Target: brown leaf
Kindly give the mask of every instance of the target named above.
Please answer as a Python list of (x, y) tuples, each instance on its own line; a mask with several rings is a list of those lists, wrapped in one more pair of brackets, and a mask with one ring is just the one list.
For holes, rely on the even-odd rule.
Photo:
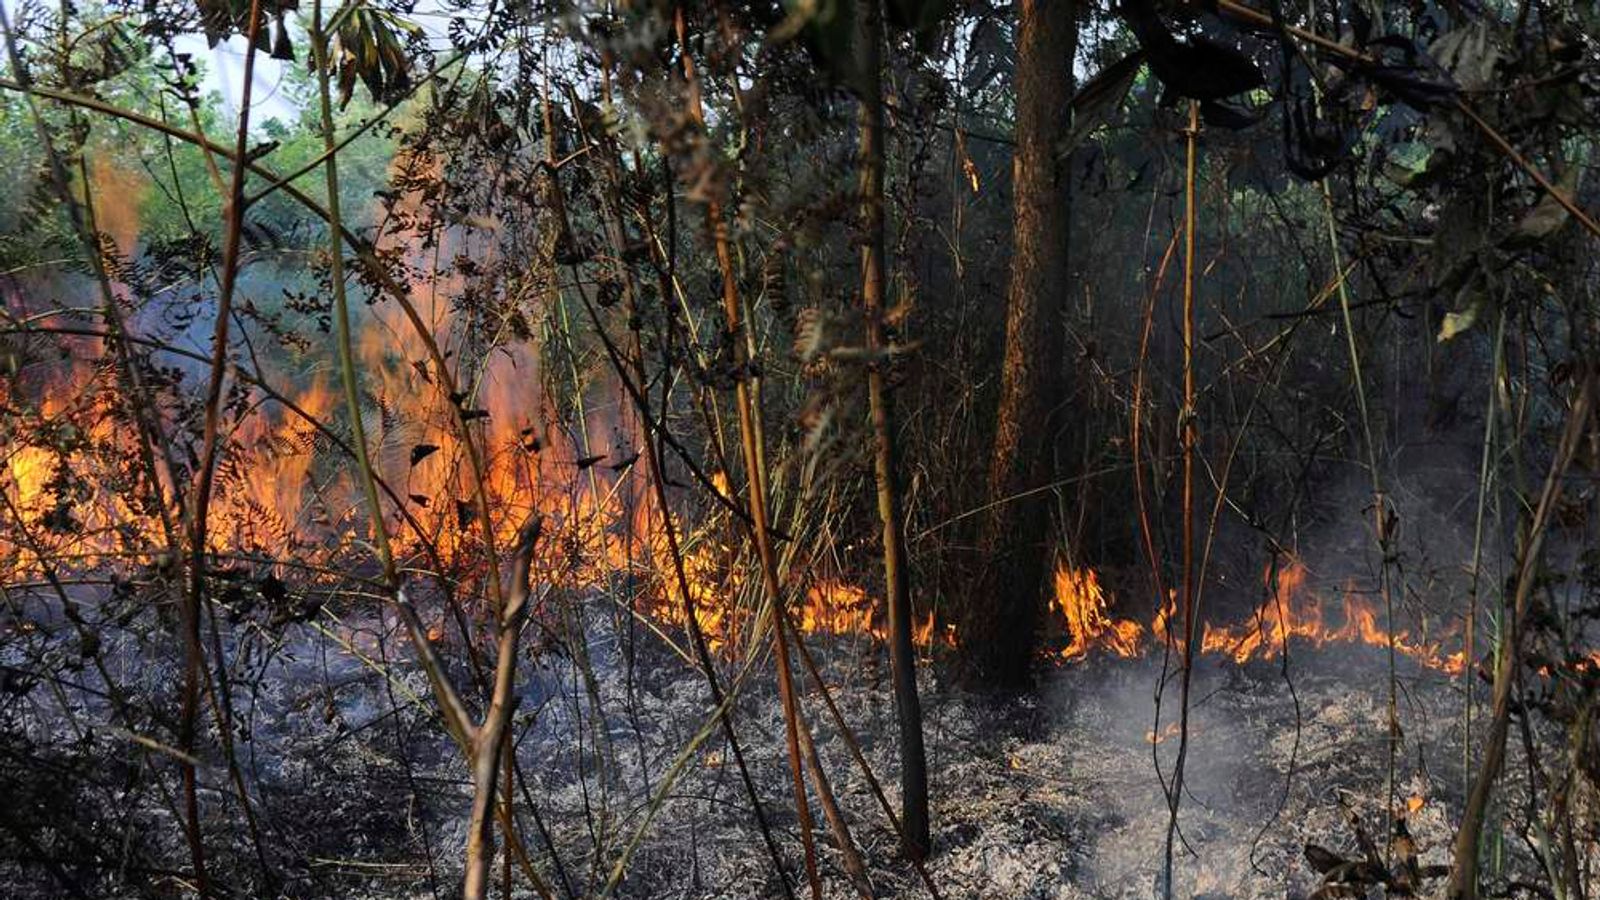
[[(1539, 201), (1515, 226), (1514, 235), (1519, 238), (1537, 240), (1553, 235), (1565, 225), (1570, 217), (1568, 210), (1556, 197), (1546, 192)], [(1554, 186), (1556, 191), (1569, 201), (1577, 195), (1583, 166), (1568, 165), (1558, 182)]]

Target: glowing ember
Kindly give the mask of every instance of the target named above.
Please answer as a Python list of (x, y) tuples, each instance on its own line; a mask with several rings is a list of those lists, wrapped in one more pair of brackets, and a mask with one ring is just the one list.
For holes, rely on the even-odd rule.
[[(1145, 742), (1152, 745), (1159, 744), (1169, 739), (1179, 736), (1181, 730), (1179, 722), (1171, 722), (1158, 733), (1152, 730), (1145, 732)], [(1191, 734), (1195, 733), (1191, 728)]]

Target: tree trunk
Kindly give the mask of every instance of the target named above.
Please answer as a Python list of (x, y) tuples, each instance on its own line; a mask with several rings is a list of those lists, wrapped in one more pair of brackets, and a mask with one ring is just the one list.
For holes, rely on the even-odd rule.
[(1065, 161), (1057, 158), (1056, 145), (1070, 126), (1069, 105), (1077, 40), (1076, 3), (1071, 0), (1017, 0), (1016, 124), (1013, 169), (1013, 253), (1007, 301), (1006, 338), (999, 405), (988, 487), (989, 507), (980, 540), (983, 562), (980, 588), (967, 605), (962, 637), (976, 672), (997, 687), (1016, 687), (1028, 683), (1037, 634), (1040, 601), (1050, 562), (1050, 491), (1042, 489), (1054, 478), (1053, 447), (1063, 348), (1062, 306), (1067, 295), (1069, 203)]
[(885, 371), (889, 364), (883, 320), (887, 258), (883, 200), (884, 178), (882, 59), (882, 18), (879, 0), (861, 2), (863, 28), (861, 37), (862, 89), (860, 113), (860, 177), (864, 239), (862, 247), (862, 293), (868, 353), (867, 384), (873, 436), (878, 509), (881, 521), (890, 655), (900, 740), (903, 845), (908, 857), (924, 859), (930, 844), (926, 767), (920, 702), (917, 689), (911, 618), (910, 587), (899, 488), (892, 397), (886, 385)]

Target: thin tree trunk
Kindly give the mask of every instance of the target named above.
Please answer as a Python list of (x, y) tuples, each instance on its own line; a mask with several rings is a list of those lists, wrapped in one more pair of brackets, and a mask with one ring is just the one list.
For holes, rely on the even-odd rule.
[(862, 9), (861, 63), (864, 78), (860, 112), (860, 168), (864, 240), (862, 248), (863, 297), (868, 355), (867, 385), (873, 434), (878, 509), (881, 522), (890, 654), (900, 740), (903, 846), (908, 857), (924, 859), (930, 846), (926, 765), (912, 635), (910, 591), (899, 484), (894, 411), (885, 376), (888, 360), (883, 318), (887, 258), (884, 213), (884, 174), (882, 52), (882, 16), (879, 0), (863, 0)]
[(1591, 375), (1578, 387), (1566, 425), (1521, 547), (1513, 596), (1506, 612), (1507, 637), (1495, 671), (1491, 718), (1480, 769), (1467, 801), (1454, 849), (1454, 863), (1447, 893), (1451, 900), (1474, 900), (1478, 895), (1478, 849), (1488, 805), (1503, 765), (1513, 689), (1521, 661), (1521, 648), (1545, 533), (1562, 491), (1562, 480), (1590, 421), (1596, 381)]
[[(608, 337), (591, 304), (584, 304), (629, 398), (633, 401), (645, 433), (641, 435), (646, 457), (650, 482), (661, 514), (661, 527), (683, 609), (685, 625), (696, 658), (706, 678), (714, 708), (723, 708), (725, 696), (698, 616), (677, 533), (667, 488), (664, 443), (650, 433), (654, 415), (644, 388), (649, 384), (639, 329), (632, 330), (632, 354), (633, 384), (628, 384), (627, 364)], [(720, 726), (734, 760), (762, 838), (774, 866), (783, 895), (790, 900), (795, 897), (788, 872), (774, 838), (766, 812), (748, 768), (730, 708), (720, 716)], [(613, 253), (622, 259), (627, 241), (621, 206), (623, 164), (613, 144), (602, 145), (595, 136), (584, 132), (585, 142), (601, 151), (600, 156), (608, 184), (608, 196), (604, 208), (606, 226)], [(620, 273), (627, 305), (631, 316), (639, 316), (639, 292), (631, 269), (622, 266)], [(661, 416), (656, 426), (664, 431), (670, 404), (671, 379), (662, 379)], [(610, 60), (605, 59), (601, 68), (605, 100), (611, 101)], [(666, 204), (673, 206), (669, 183)], [(670, 370), (671, 364), (664, 352), (663, 364)], [(662, 290), (664, 304), (671, 290)], [(571, 105), (576, 113), (577, 104), (575, 96)]]
[[(188, 512), (191, 526), (190, 567), (182, 610), (185, 656), (183, 695), (178, 747), (186, 757), (192, 757), (196, 741), (196, 723), (204, 664), (200, 635), (208, 535), (208, 516), (219, 446), (222, 391), (226, 376), (232, 302), (237, 284), (246, 202), (244, 191), (256, 39), (261, 23), (260, 0), (251, 0), (246, 35), (246, 51), (232, 177), (227, 203), (220, 291), (216, 307), (210, 376), (204, 405), (203, 445), (200, 464)], [(192, 861), (198, 891), (202, 897), (211, 895), (205, 867), (195, 766), (186, 762), (182, 770), (184, 799)]]
[(1038, 622), (1039, 601), (1050, 561), (1049, 492), (1040, 490), (1053, 475), (1052, 441), (1061, 386), (1059, 373), (1064, 341), (1062, 311), (1068, 277), (1069, 198), (1065, 164), (1055, 147), (1070, 126), (1069, 105), (1077, 40), (1076, 3), (1071, 0), (1017, 0), (1016, 143), (1013, 164), (1013, 251), (1007, 301), (1006, 336), (1001, 386), (988, 489), (990, 508), (980, 540), (984, 573), (982, 587), (967, 608), (962, 633), (976, 671), (998, 686), (1015, 688), (1028, 682)]

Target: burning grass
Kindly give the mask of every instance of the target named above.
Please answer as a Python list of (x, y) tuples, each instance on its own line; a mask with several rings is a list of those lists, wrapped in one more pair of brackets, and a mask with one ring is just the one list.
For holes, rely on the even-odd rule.
[[(1238, 664), (1277, 659), (1291, 644), (1319, 648), (1343, 644), (1389, 649), (1428, 668), (1458, 676), (1465, 668), (1464, 649), (1446, 649), (1461, 646), (1461, 636), (1458, 627), (1439, 628), (1428, 639), (1416, 638), (1406, 627), (1387, 628), (1382, 623), (1396, 618), (1349, 583), (1332, 600), (1310, 585), (1310, 572), (1302, 560), (1292, 557), (1279, 567), (1269, 566), (1263, 574), (1263, 584), (1268, 596), (1246, 620), (1231, 623), (1207, 621), (1201, 625), (1198, 644), (1201, 655), (1227, 658)], [(1170, 637), (1176, 611), (1173, 597), (1160, 605), (1148, 625), (1111, 615), (1113, 604), (1094, 569), (1077, 568), (1061, 562), (1054, 575), (1054, 609), (1070, 642), (1056, 654), (1061, 661), (1080, 661), (1095, 652), (1122, 658), (1141, 657)]]
[[(560, 524), (557, 538), (541, 545), (535, 568), (548, 583), (572, 590), (598, 590), (622, 580), (637, 584), (636, 609), (667, 630), (683, 626), (683, 607), (668, 579), (672, 567), (660, 511), (649, 498), (639, 460), (625, 441), (594, 455), (530, 426), (517, 427), (506, 389), (494, 389), (507, 400), (489, 402), (490, 453), (486, 478), (497, 511), (496, 535), (509, 539), (517, 512), (541, 511)], [(304, 549), (306, 563), (334, 570), (368, 538), (350, 486), (327, 457), (338, 454), (317, 429), (335, 401), (324, 383), (317, 379), (294, 401), (292, 412), (254, 404), (232, 430), (212, 536), (214, 553), (247, 559), (284, 546)], [(106, 383), (74, 367), (43, 393), (34, 410), (40, 439), (16, 445), (0, 462), (0, 488), (54, 559), (71, 556), (79, 570), (126, 567), (121, 535), (159, 533), (158, 521), (135, 506), (102, 461), (131, 451), (127, 432), (118, 429)], [(1198, 643), (1202, 655), (1228, 657), (1237, 663), (1276, 659), (1290, 644), (1389, 646), (1427, 667), (1458, 676), (1466, 665), (1457, 623), (1445, 622), (1423, 637), (1406, 627), (1384, 627), (1394, 616), (1352, 585), (1331, 593), (1314, 588), (1307, 564), (1294, 556), (1262, 574), (1266, 600), (1240, 621), (1204, 621)], [(428, 564), (420, 551), (470, 566), (475, 512), (467, 501), (460, 447), (409, 442), (426, 432), (416, 426), (445, 414), (422, 386), (401, 378), (378, 394), (388, 430), (382, 442), (386, 481), (409, 501), (393, 526), (411, 534), (415, 566)], [(1049, 656), (1060, 662), (1079, 662), (1095, 654), (1126, 658), (1148, 655), (1168, 638), (1175, 611), (1173, 598), (1159, 605), (1146, 623), (1115, 615), (1119, 606), (1096, 570), (1062, 561), (1053, 575), (1052, 625), (1067, 641)], [(714, 649), (723, 649), (753, 625), (739, 553), (715, 536), (726, 520), (713, 517), (683, 540), (683, 564), (700, 625)], [(886, 637), (881, 602), (862, 585), (835, 577), (801, 581), (793, 605), (794, 624), (802, 633)], [(0, 533), (0, 558), (14, 582), (39, 578), (38, 560), (18, 532)], [(929, 609), (918, 614), (913, 637), (919, 647), (958, 644), (959, 634)], [(491, 372), (486, 383), (498, 385), (505, 372)], [(419, 398), (419, 408), (404, 408), (405, 397)], [(151, 559), (162, 551), (149, 545), (142, 554)]]

